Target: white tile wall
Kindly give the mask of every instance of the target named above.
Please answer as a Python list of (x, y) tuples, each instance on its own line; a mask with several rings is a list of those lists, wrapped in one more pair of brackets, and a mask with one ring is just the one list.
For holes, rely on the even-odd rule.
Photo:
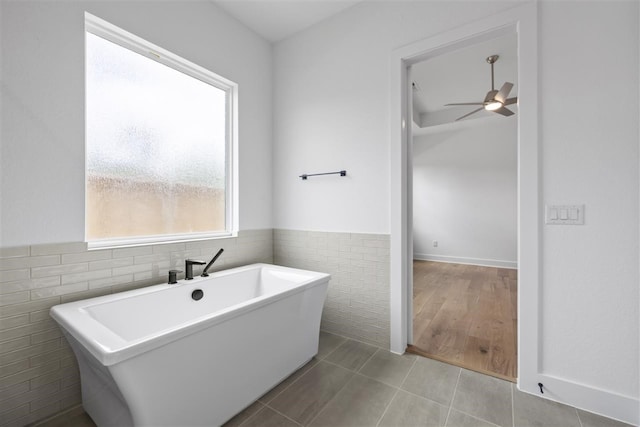
[(383, 348), (389, 348), (389, 235), (375, 234), (318, 232), (276, 229), (273, 234), (274, 244), (274, 262), (281, 265), (325, 272), (332, 275), (323, 312), (321, 328), (327, 331), (373, 344)]
[[(226, 249), (211, 271), (257, 262), (273, 263), (273, 230), (242, 230), (237, 238), (114, 249), (88, 251), (85, 243), (79, 242), (7, 248), (0, 248), (0, 426), (22, 426), (50, 416), (81, 402), (78, 371), (75, 358), (57, 326), (48, 313), (52, 305), (166, 282), (168, 269), (184, 269), (184, 260), (189, 257), (209, 260), (220, 247)], [(203, 268), (194, 266), (194, 273), (199, 274)]]

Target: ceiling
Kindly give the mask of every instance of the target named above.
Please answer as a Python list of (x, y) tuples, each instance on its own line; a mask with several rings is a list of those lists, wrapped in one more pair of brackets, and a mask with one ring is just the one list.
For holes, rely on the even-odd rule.
[(363, 0), (211, 0), (246, 26), (270, 42), (276, 42), (288, 37), (336, 14), (358, 3)]

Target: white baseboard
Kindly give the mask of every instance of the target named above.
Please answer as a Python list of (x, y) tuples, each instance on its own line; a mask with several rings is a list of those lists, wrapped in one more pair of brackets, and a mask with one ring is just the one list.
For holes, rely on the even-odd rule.
[(414, 259), (417, 260), (431, 261), (451, 263), (474, 265), (483, 266), (502, 268), (517, 269), (517, 261), (512, 261), (476, 258), (460, 257), (414, 253)]
[(640, 403), (638, 399), (585, 385), (550, 375), (540, 375), (539, 380), (544, 386), (544, 394), (540, 394), (537, 384), (530, 384), (526, 387), (518, 381), (518, 388), (522, 391), (526, 392), (596, 414), (617, 420), (636, 426), (640, 425)]

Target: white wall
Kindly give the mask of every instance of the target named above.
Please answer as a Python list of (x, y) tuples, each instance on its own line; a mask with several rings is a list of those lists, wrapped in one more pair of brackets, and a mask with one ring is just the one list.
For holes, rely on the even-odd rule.
[[(414, 137), (413, 154), (413, 227), (414, 259), (420, 259), (467, 263), (513, 268), (517, 268), (517, 123), (516, 116), (473, 120), (452, 129)], [(433, 247), (433, 241), (437, 241), (439, 246)]]
[[(388, 80), (389, 54), (395, 48), (462, 23), (484, 16), (513, 5), (507, 2), (365, 2), (278, 44), (274, 47), (274, 105), (276, 118), (274, 122), (274, 219), (276, 228), (325, 231), (341, 231), (371, 233), (389, 233), (389, 117)], [(303, 173), (334, 171), (346, 168), (348, 174), (346, 178), (320, 177), (303, 181), (296, 177)]]
[(272, 59), (270, 45), (208, 1), (171, 2), (133, 1), (72, 1), (58, 2), (42, 1), (6, 2), (1, 3), (2, 77), (1, 169), (0, 246), (84, 241), (84, 10), (238, 83), (239, 87), (240, 147), (240, 229), (272, 228), (271, 171), (271, 120)]
[[(585, 226), (547, 226), (542, 230), (542, 339), (541, 370), (569, 384), (580, 384), (617, 397), (639, 399), (638, 237), (639, 233), (638, 91), (638, 3), (633, 1), (609, 2), (542, 2), (539, 26), (540, 126), (543, 188), (542, 203), (564, 204), (583, 203), (587, 206)], [(307, 230), (389, 232), (389, 61), (392, 50), (514, 5), (506, 2), (371, 2), (358, 5), (275, 46), (274, 192), (275, 198), (274, 222), (278, 228)], [(350, 178), (308, 180), (303, 182), (296, 178), (300, 173), (339, 169), (348, 169)], [(612, 99), (605, 107), (597, 100)]]
[[(640, 383), (639, 375), (638, 314), (638, 257), (639, 135), (638, 2), (542, 2), (541, 7), (541, 91), (541, 137), (543, 144), (543, 199), (546, 204), (585, 204), (585, 226), (545, 226), (543, 235), (542, 308), (542, 370), (552, 375), (638, 399)], [(616, 92), (616, 100), (609, 108), (602, 108), (595, 100), (609, 95)], [(594, 61), (594, 52), (605, 53), (604, 61)]]

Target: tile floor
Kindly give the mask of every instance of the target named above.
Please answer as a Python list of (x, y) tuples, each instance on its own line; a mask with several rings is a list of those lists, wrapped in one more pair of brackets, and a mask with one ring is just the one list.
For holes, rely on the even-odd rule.
[[(399, 356), (369, 345), (323, 332), (320, 337), (320, 349), (316, 357), (227, 423), (224, 427), (313, 426), (380, 426), (525, 427), (621, 427), (625, 424), (519, 392), (514, 384), (467, 370), (410, 354)], [(86, 414), (78, 413), (61, 420), (51, 420), (45, 427), (71, 426), (76, 427), (89, 427), (94, 425)]]

